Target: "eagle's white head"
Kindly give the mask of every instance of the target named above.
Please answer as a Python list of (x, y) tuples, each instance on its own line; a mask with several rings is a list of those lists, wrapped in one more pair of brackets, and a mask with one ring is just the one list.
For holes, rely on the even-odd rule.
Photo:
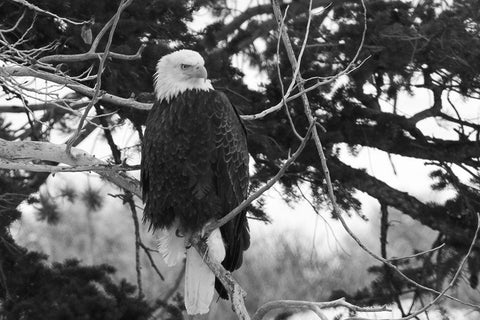
[(158, 62), (154, 79), (155, 85), (155, 93), (156, 97), (160, 102), (164, 99), (168, 102), (179, 94), (190, 89), (207, 91), (213, 89), (210, 80), (207, 79), (207, 72), (204, 66), (204, 60), (199, 53), (191, 50), (179, 50), (164, 56)]

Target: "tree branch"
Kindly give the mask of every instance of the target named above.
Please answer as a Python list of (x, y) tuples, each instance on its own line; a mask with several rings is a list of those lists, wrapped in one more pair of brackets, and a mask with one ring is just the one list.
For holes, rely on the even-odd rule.
[[(91, 98), (94, 96), (95, 90), (87, 86), (81, 84), (68, 77), (32, 69), (28, 67), (11, 66), (7, 67), (0, 67), (0, 76), (5, 77), (33, 77), (53, 82), (62, 85), (74, 91)], [(132, 99), (126, 99), (107, 93), (103, 93), (99, 99), (99, 100), (116, 105), (117, 107), (126, 108), (131, 108), (141, 110), (150, 110), (153, 104), (138, 102)]]
[[(27, 161), (31, 160), (50, 161), (66, 164), (73, 166), (91, 166), (102, 165), (104, 166), (109, 165), (103, 161), (98, 159), (84, 151), (77, 148), (72, 148), (72, 152), (73, 158), (66, 155), (65, 150), (65, 146), (46, 142), (20, 141), (8, 141), (0, 138), (0, 159), (8, 161)], [(106, 171), (101, 171), (98, 173), (108, 181), (118, 186), (131, 192), (141, 198), (141, 192), (140, 185), (138, 180), (122, 172)]]
[[(246, 22), (253, 19), (253, 17), (266, 14), (272, 14), (272, 8), (270, 4), (263, 4), (254, 7), (250, 7), (245, 10), (237, 16), (230, 22), (222, 27), (219, 31), (215, 32), (214, 35), (216, 42), (227, 40), (229, 36), (235, 32)], [(310, 0), (301, 0), (299, 1), (295, 1), (290, 4), (289, 12), (294, 16), (300, 13), (305, 13), (309, 5)], [(312, 8), (325, 7), (331, 5), (338, 6), (349, 0), (313, 0), (312, 3)]]
[(5, 160), (0, 158), (0, 168), (4, 169), (15, 170), (23, 170), (35, 172), (48, 172), (52, 173), (67, 172), (103, 172), (108, 171), (112, 172), (140, 170), (140, 165), (129, 166), (124, 164), (116, 165), (106, 163), (102, 164), (92, 165), (78, 165), (66, 167), (62, 166), (49, 165), (43, 164), (27, 163), (16, 161)]
[(134, 0), (122, 0), (114, 16), (113, 21), (105, 49), (105, 53), (101, 57), (99, 64), (94, 91), (92, 98), (85, 110), (80, 120), (76, 130), (66, 143), (66, 152), (70, 155), (71, 148), (80, 134), (83, 127), (84, 122), (91, 108), (96, 104), (100, 97), (100, 92), (102, 80), (102, 75), (104, 68), (105, 63), (109, 53), (110, 47), (112, 43), (115, 30), (121, 14), (130, 4)]
[[(315, 312), (319, 309), (326, 309), (331, 308), (344, 307), (352, 311), (359, 312), (379, 312), (392, 311), (385, 306), (377, 307), (360, 307), (346, 302), (344, 298), (341, 298), (336, 300), (327, 302), (315, 302), (303, 301), (281, 300), (269, 302), (266, 303), (258, 309), (252, 318), (252, 320), (262, 320), (267, 313), (275, 309), (282, 308), (304, 308), (309, 309)], [(321, 318), (322, 320), (327, 318)]]
[(61, 21), (69, 23), (75, 25), (83, 25), (89, 23), (89, 21), (83, 21), (77, 22), (67, 18), (61, 17), (53, 13), (46, 10), (40, 8), (30, 3), (25, 0), (10, 0), (12, 1), (20, 4), (30, 9), (40, 13), (43, 14), (48, 15), (60, 20)]
[(95, 60), (102, 59), (105, 55), (109, 58), (118, 60), (131, 61), (140, 59), (144, 49), (145, 49), (146, 45), (142, 44), (136, 53), (131, 55), (127, 54), (123, 54), (112, 52), (104, 52), (100, 53), (92, 52), (86, 52), (81, 54), (61, 55), (55, 55), (45, 56), (37, 60), (43, 63), (71, 63), (91, 60)]
[[(333, 178), (347, 187), (352, 187), (367, 194), (388, 206), (395, 208), (431, 229), (439, 231), (447, 236), (449, 241), (453, 244), (465, 243), (469, 243), (473, 235), (474, 230), (471, 227), (471, 221), (463, 221), (449, 215), (442, 206), (431, 204), (426, 204), (420, 201), (406, 192), (403, 192), (391, 187), (386, 183), (376, 178), (371, 176), (363, 170), (351, 167), (337, 159), (329, 158), (329, 165)], [(315, 167), (322, 171), (321, 167), (312, 160), (305, 163)], [(319, 174), (318, 179), (323, 179)]]
[(205, 241), (201, 237), (200, 233), (195, 233), (190, 240), (191, 243), (199, 253), (203, 260), (221, 282), (227, 291), (231, 302), (233, 311), (235, 312), (240, 320), (250, 320), (250, 317), (244, 303), (244, 298), (246, 294), (239, 284), (235, 280), (229, 272), (218, 262), (210, 258), (208, 251), (208, 247)]

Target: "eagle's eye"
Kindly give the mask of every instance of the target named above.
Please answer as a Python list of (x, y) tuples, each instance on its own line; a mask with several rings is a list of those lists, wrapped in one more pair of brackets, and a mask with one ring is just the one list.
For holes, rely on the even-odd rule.
[(182, 70), (184, 70), (190, 67), (190, 65), (186, 64), (181, 64), (180, 66)]

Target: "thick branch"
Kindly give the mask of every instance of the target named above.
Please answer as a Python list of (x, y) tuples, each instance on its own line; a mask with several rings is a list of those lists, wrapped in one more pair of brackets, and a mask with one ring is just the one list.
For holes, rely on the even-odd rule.
[(35, 172), (48, 172), (52, 173), (65, 172), (82, 172), (91, 171), (95, 172), (114, 171), (123, 171), (138, 170), (140, 169), (140, 165), (131, 166), (122, 164), (118, 165), (114, 165), (105, 163), (101, 164), (93, 165), (81, 165), (65, 167), (66, 166), (60, 166), (41, 164), (34, 164), (15, 161), (7, 160), (0, 158), (0, 168), (4, 169), (15, 170), (23, 170)]
[[(253, 17), (265, 14), (272, 14), (272, 9), (271, 5), (264, 4), (266, 5), (260, 5), (253, 7), (248, 8), (223, 27), (218, 31), (214, 33), (215, 38), (217, 42), (227, 40), (229, 36), (235, 32), (246, 22), (252, 19)], [(295, 1), (290, 4), (289, 15), (294, 16), (300, 14), (305, 14), (309, 4), (309, 0), (301, 0), (299, 1)], [(312, 3), (312, 8), (324, 7), (329, 5), (338, 6), (342, 4), (348, 0), (313, 0)]]
[[(461, 244), (470, 243), (474, 233), (473, 226), (471, 221), (464, 221), (449, 215), (442, 206), (431, 204), (426, 204), (420, 201), (406, 192), (402, 192), (390, 186), (384, 182), (371, 176), (363, 170), (353, 168), (338, 160), (330, 159), (329, 164), (332, 177), (340, 182), (347, 187), (352, 187), (360, 191), (364, 192), (388, 206), (393, 207), (430, 228), (439, 231), (447, 236), (448, 241)], [(313, 163), (310, 165), (318, 166), (318, 164)]]
[[(73, 158), (68, 156), (65, 152), (65, 146), (44, 142), (22, 141), (8, 141), (0, 138), (0, 158), (12, 161), (27, 161), (31, 160), (50, 161), (76, 166), (93, 165), (108, 165), (104, 161), (100, 160), (80, 149), (76, 148), (72, 148), (72, 152)], [(118, 186), (131, 192), (141, 198), (141, 191), (139, 181), (121, 172), (103, 171), (98, 173), (108, 181)]]
[(372, 126), (366, 125), (360, 125), (349, 122), (343, 122), (341, 123), (335, 123), (331, 130), (320, 136), (327, 143), (337, 143), (344, 142), (350, 145), (358, 145), (375, 148), (386, 152), (419, 159), (443, 161), (453, 163), (463, 163), (469, 165), (474, 158), (480, 157), (480, 145), (474, 141), (467, 141), (432, 139), (427, 142), (418, 141), (409, 136), (400, 128), (392, 126), (384, 128), (384, 124)]

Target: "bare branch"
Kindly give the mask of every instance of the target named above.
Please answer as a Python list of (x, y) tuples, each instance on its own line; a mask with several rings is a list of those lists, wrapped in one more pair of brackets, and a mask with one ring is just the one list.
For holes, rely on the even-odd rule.
[(152, 256), (150, 251), (152, 251), (142, 242), (140, 242), (140, 245), (144, 251), (148, 258), (151, 264), (155, 271), (162, 281), (166, 280), (165, 279), (158, 268)]
[[(258, 309), (252, 318), (252, 320), (262, 320), (263, 318), (269, 311), (280, 308), (304, 308), (309, 309), (315, 312), (319, 309), (335, 308), (340, 307), (344, 307), (350, 310), (357, 312), (380, 312), (391, 311), (386, 306), (376, 307), (360, 307), (346, 302), (344, 298), (328, 302), (316, 302), (304, 301), (282, 300), (274, 301), (266, 303)], [(327, 318), (321, 318), (322, 320)]]
[(118, 60), (122, 60), (129, 61), (141, 59), (141, 55), (146, 46), (145, 44), (142, 44), (136, 53), (132, 55), (116, 53), (114, 52), (107, 52), (103, 53), (89, 52), (79, 54), (63, 55), (55, 55), (45, 56), (37, 60), (43, 63), (68, 63), (86, 61), (90, 60), (103, 59), (105, 55), (109, 58), (112, 58)]
[(397, 257), (393, 257), (386, 260), (390, 261), (396, 261), (410, 259), (417, 258), (423, 255), (426, 255), (434, 252), (439, 250), (445, 246), (445, 243), (443, 243), (431, 249), (419, 252), (415, 254), (409, 256)]
[(246, 295), (244, 291), (231, 275), (221, 264), (210, 257), (207, 244), (201, 237), (200, 233), (195, 233), (190, 240), (191, 243), (203, 258), (203, 260), (221, 282), (227, 291), (234, 311), (240, 320), (251, 320), (245, 306), (244, 299)]
[(141, 274), (140, 251), (140, 243), (142, 242), (140, 236), (140, 228), (136, 208), (132, 194), (126, 190), (124, 197), (125, 200), (129, 205), (131, 211), (132, 217), (134, 224), (135, 246), (135, 252), (136, 274), (137, 278), (138, 296), (139, 300), (143, 298), (143, 294)]
[[(304, 85), (305, 80), (301, 76), (293, 77), (292, 83), (296, 82), (299, 88), (299, 92), (291, 97), (290, 94), (291, 90), (287, 90), (287, 93), (282, 97), (282, 101), (273, 106), (266, 109), (259, 113), (251, 115), (246, 115), (242, 116), (242, 119), (247, 120), (254, 120), (262, 118), (269, 114), (277, 111), (282, 108), (284, 102), (288, 102), (302, 96), (302, 100), (304, 100), (307, 93), (321, 86), (332, 83), (342, 76), (348, 74), (356, 69), (364, 63), (366, 59), (357, 66), (355, 64), (364, 45), (367, 29), (366, 9), (362, 1), (364, 12), (364, 27), (360, 43), (355, 55), (345, 69), (333, 76), (325, 78), (323, 81), (319, 81), (315, 84), (305, 88)], [(281, 35), (284, 40), (284, 44), (286, 47), (288, 56), (290, 60), (296, 62), (291, 66), (297, 71), (297, 61), (292, 46), (285, 43), (285, 36), (290, 44), (290, 41), (286, 32), (286, 29), (282, 22), (283, 21), (282, 16), (278, 2), (272, 0), (275, 16), (278, 24), (282, 31)], [(287, 48), (288, 45), (291, 48)]]
[(26, 10), (25, 8), (21, 16), (17, 19), (16, 23), (10, 28), (6, 29), (0, 29), (0, 33), (8, 33), (14, 31), (19, 25), (25, 16)]
[(12, 1), (21, 4), (26, 7), (40, 13), (48, 15), (60, 20), (61, 21), (67, 22), (74, 25), (83, 25), (89, 23), (89, 21), (82, 21), (78, 22), (67, 18), (61, 17), (53, 13), (46, 10), (40, 8), (30, 3), (25, 0), (10, 0)]
[[(85, 107), (89, 103), (84, 101), (72, 101), (69, 99), (58, 99), (60, 100), (55, 100), (43, 103), (35, 104), (28, 104), (28, 109), (32, 112), (37, 111), (52, 110), (50, 109), (60, 108), (64, 110), (69, 113), (76, 114), (75, 110)], [(25, 106), (17, 106), (11, 105), (13, 106), (4, 105), (6, 106), (0, 106), (0, 113), (21, 113), (25, 112)]]
[[(453, 287), (455, 283), (462, 271), (465, 264), (467, 260), (470, 256), (475, 245), (477, 240), (480, 228), (480, 214), (477, 212), (477, 227), (475, 233), (468, 250), (461, 262), (454, 275), (448, 285), (439, 293), (437, 297), (417, 311), (405, 317), (398, 319), (399, 320), (408, 320), (416, 317), (422, 313), (425, 312), (441, 299), (442, 297), (446, 296), (446, 292)], [(480, 306), (475, 306), (477, 310), (480, 310)]]
[[(214, 34), (215, 39), (218, 42), (226, 40), (235, 32), (246, 22), (252, 19), (256, 16), (267, 14), (271, 14), (271, 5), (267, 4), (260, 4), (256, 6), (248, 8), (235, 17), (227, 24)], [(345, 0), (313, 0), (312, 8), (324, 7), (332, 5), (338, 6), (345, 2)], [(306, 8), (309, 4), (309, 0), (301, 0), (299, 1), (295, 1), (290, 4), (292, 8), (291, 12), (304, 12)]]
[(97, 78), (92, 98), (82, 116), (79, 122), (77, 129), (72, 136), (67, 142), (66, 152), (70, 155), (70, 150), (75, 141), (79, 136), (84, 123), (87, 116), (92, 107), (96, 104), (99, 99), (101, 86), (102, 74), (104, 69), (104, 65), (108, 56), (114, 33), (121, 14), (124, 9), (130, 5), (133, 0), (122, 0), (116, 12), (107, 43), (105, 48), (105, 52), (101, 58), (98, 69)]
[[(83, 85), (68, 77), (58, 75), (32, 69), (33, 68), (15, 66), (13, 67), (0, 67), (0, 77), (8, 78), (9, 77), (33, 77), (42, 79), (63, 85), (68, 88), (74, 91), (91, 98), (94, 96), (95, 90), (87, 86)], [(138, 102), (132, 99), (125, 99), (105, 92), (98, 100), (116, 105), (117, 107), (130, 108), (141, 110), (151, 110), (152, 104)]]
[(140, 165), (129, 166), (124, 164), (116, 165), (111, 164), (83, 165), (69, 166), (69, 167), (49, 165), (44, 164), (28, 163), (23, 162), (6, 160), (0, 158), (0, 168), (4, 169), (17, 170), (23, 170), (35, 172), (49, 172), (53, 173), (66, 172), (100, 172), (109, 171), (113, 172), (120, 171), (129, 171), (140, 170)]
[[(102, 165), (104, 166), (109, 165), (103, 161), (98, 159), (84, 151), (77, 148), (72, 148), (72, 152), (73, 158), (66, 155), (65, 150), (65, 146), (46, 142), (26, 141), (8, 141), (0, 138), (0, 158), (9, 161), (28, 161), (33, 160), (50, 161), (67, 164), (73, 166), (89, 166)], [(141, 192), (140, 185), (138, 180), (122, 172), (106, 171), (101, 171), (98, 173), (108, 181), (124, 189), (128, 190), (137, 196), (141, 198)]]

